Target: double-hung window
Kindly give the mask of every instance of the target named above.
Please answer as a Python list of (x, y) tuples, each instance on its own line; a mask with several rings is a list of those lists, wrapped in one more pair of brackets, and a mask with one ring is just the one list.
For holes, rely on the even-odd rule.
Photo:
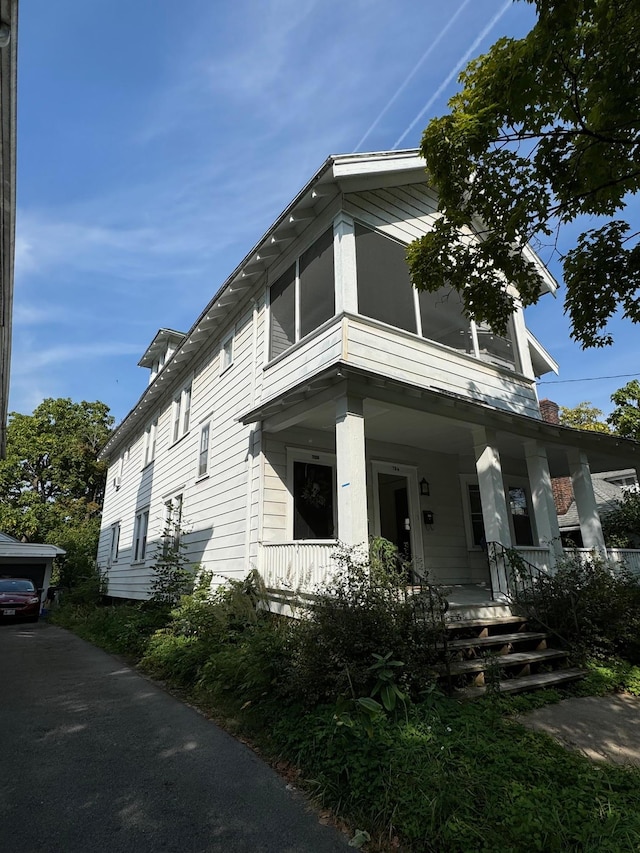
[(144, 561), (146, 554), (149, 514), (149, 507), (137, 513), (135, 520), (134, 535), (134, 546), (133, 561)]
[(220, 371), (221, 373), (227, 370), (233, 364), (234, 350), (234, 336), (233, 333), (223, 340), (221, 347), (220, 366)]
[(156, 417), (148, 426), (145, 432), (145, 446), (144, 467), (155, 459), (156, 443), (158, 420)]
[(199, 477), (203, 477), (208, 473), (209, 459), (209, 448), (210, 422), (203, 424), (200, 431), (200, 435), (197, 476)]
[(120, 522), (116, 522), (111, 525), (110, 535), (109, 556), (109, 563), (117, 562), (119, 553), (120, 527)]
[(174, 443), (189, 431), (192, 388), (189, 384), (179, 392), (174, 398), (172, 412), (172, 442)]
[(177, 551), (180, 544), (180, 539), (182, 522), (183, 494), (178, 494), (165, 501), (164, 551), (165, 556), (171, 551)]

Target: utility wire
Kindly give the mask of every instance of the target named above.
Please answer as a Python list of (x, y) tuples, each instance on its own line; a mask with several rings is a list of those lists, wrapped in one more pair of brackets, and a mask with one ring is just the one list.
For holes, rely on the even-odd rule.
[(595, 377), (589, 377), (578, 379), (554, 380), (538, 380), (538, 384), (561, 384), (578, 382), (606, 380), (613, 379), (628, 378), (638, 376), (640, 376), (640, 373), (634, 373), (630, 374), (626, 374)]

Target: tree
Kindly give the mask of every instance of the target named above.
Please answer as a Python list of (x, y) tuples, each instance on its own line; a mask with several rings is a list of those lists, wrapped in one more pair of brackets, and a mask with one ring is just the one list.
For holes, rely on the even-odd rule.
[(536, 303), (540, 295), (540, 273), (526, 245), (535, 238), (549, 241), (556, 252), (559, 232), (584, 214), (594, 223), (561, 258), (566, 286), (565, 310), (570, 316), (572, 337), (584, 346), (602, 346), (612, 342), (606, 324), (618, 309), (635, 323), (640, 320), (639, 276), (640, 258), (639, 232), (617, 215), (640, 187), (640, 13), (637, 0), (525, 0), (536, 4), (538, 17), (535, 26), (523, 40), (502, 38), (484, 55), (470, 63), (461, 76), (462, 90), (449, 101), (451, 113), (431, 121), (423, 134), (421, 149), (430, 179), (438, 191), (441, 213), (432, 232), (410, 245), (408, 257), (413, 283), (420, 289), (436, 292), (446, 281), (461, 294), (467, 313), (503, 334), (518, 298), (524, 306)]
[(0, 462), (0, 530), (26, 541), (46, 541), (68, 550), (67, 574), (79, 571), (90, 565), (95, 555), (99, 530), (99, 519), (104, 496), (107, 463), (97, 461), (98, 454), (107, 441), (114, 421), (104, 403), (47, 398), (29, 415), (11, 412), (7, 432), (7, 457)]
[(626, 492), (621, 501), (616, 501), (617, 507), (602, 515), (602, 527), (606, 543), (609, 547), (628, 548), (634, 549), (640, 547), (640, 492)]
[(613, 431), (622, 436), (640, 441), (640, 381), (633, 380), (612, 394), (611, 399), (617, 406), (607, 420), (613, 427)]
[(566, 426), (578, 429), (604, 433), (611, 433), (610, 427), (601, 419), (603, 415), (603, 411), (591, 405), (590, 401), (580, 402), (576, 407), (560, 407), (559, 413), (560, 423)]

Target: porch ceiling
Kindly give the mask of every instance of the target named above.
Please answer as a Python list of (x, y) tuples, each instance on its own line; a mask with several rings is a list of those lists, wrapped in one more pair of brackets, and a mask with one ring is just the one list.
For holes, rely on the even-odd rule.
[(241, 420), (246, 423), (262, 420), (264, 431), (275, 432), (294, 426), (323, 431), (333, 431), (335, 427), (335, 399), (346, 394), (361, 398), (364, 406), (365, 434), (368, 439), (428, 449), (435, 452), (463, 455), (473, 453), (472, 427), (483, 426), (496, 432), (500, 453), (515, 458), (524, 457), (524, 442), (534, 439), (546, 447), (551, 475), (555, 477), (570, 475), (566, 451), (576, 447), (587, 453), (592, 473), (640, 466), (640, 443), (627, 439), (567, 428), (496, 408), (457, 396), (413, 386), (341, 364), (324, 371), (275, 399), (244, 415)]

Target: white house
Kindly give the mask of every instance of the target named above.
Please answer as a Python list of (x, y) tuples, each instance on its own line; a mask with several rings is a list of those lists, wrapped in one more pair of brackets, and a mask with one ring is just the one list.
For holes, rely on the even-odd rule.
[[(330, 571), (336, 540), (355, 546), (378, 534), (393, 541), (437, 584), (485, 584), (497, 594), (503, 581), (487, 561), (486, 542), (518, 547), (527, 559), (541, 566), (552, 564), (561, 548), (550, 478), (571, 475), (584, 547), (605, 548), (590, 473), (638, 466), (639, 443), (570, 429), (541, 420), (535, 377), (558, 369), (553, 359), (526, 328), (522, 311), (514, 312), (506, 338), (464, 317), (458, 296), (444, 284), (437, 294), (417, 293), (410, 284), (405, 258), (406, 245), (433, 227), (437, 205), (417, 151), (331, 156), (223, 283), (188, 332), (160, 329), (139, 364), (150, 370), (149, 385), (102, 452), (111, 462), (98, 555), (111, 597), (146, 598), (154, 556), (165, 535), (181, 536), (189, 559), (222, 576), (240, 578), (255, 565), (272, 589), (290, 585), (310, 588)], [(555, 281), (532, 253), (540, 268), (540, 290), (554, 292)]]

